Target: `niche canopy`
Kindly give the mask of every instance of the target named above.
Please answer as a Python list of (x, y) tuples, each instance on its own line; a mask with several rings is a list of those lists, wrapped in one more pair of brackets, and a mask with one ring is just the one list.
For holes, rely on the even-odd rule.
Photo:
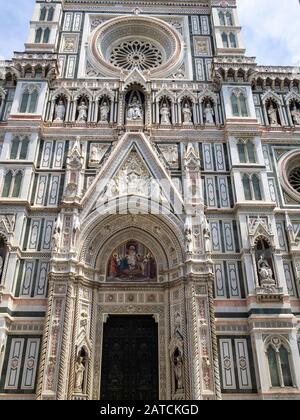
[(157, 18), (141, 16), (123, 16), (109, 20), (96, 29), (92, 35), (89, 48), (89, 54), (94, 65), (103, 73), (108, 76), (120, 76), (121, 72), (129, 72), (136, 68), (142, 72), (150, 71), (151, 76), (160, 77), (165, 77), (173, 73), (182, 62), (183, 56), (183, 41), (180, 34), (169, 24)]

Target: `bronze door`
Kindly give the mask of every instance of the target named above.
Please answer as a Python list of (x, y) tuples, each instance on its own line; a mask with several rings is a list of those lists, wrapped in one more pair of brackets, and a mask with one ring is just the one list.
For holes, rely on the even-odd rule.
[(101, 400), (158, 400), (159, 396), (158, 377), (158, 332), (157, 325), (152, 316), (110, 316), (104, 325), (103, 336), (102, 368), (101, 377)]

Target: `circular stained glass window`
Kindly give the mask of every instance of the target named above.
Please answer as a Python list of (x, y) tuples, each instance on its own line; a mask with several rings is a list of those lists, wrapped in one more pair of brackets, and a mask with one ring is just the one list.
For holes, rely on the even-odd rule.
[(300, 167), (295, 167), (297, 168), (292, 169), (289, 175), (288, 179), (290, 184), (293, 188), (295, 190), (300, 193)]
[(145, 41), (137, 40), (131, 41), (125, 41), (116, 47), (113, 48), (110, 55), (110, 62), (116, 67), (121, 68), (126, 70), (130, 70), (136, 68), (142, 71), (151, 69), (160, 66), (163, 62), (163, 56), (161, 51), (153, 44), (149, 42)]

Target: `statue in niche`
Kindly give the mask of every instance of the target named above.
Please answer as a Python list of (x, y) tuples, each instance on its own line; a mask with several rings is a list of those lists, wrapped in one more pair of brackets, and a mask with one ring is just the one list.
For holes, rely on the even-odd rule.
[(296, 108), (296, 106), (294, 105), (291, 111), (292, 118), (295, 125), (300, 125), (300, 110)]
[(275, 285), (275, 281), (273, 277), (273, 272), (267, 260), (264, 255), (265, 254), (261, 254), (257, 263), (259, 278), (261, 286), (273, 286)]
[(66, 110), (65, 107), (64, 103), (62, 99), (61, 98), (56, 106), (55, 111), (55, 120), (56, 122), (60, 122), (64, 121), (65, 115)]
[(206, 107), (205, 105), (204, 111), (205, 123), (208, 124), (214, 124), (214, 111), (210, 103), (211, 102), (207, 102)]
[(84, 99), (83, 98), (79, 106), (78, 107), (78, 113), (79, 111), (77, 122), (86, 122), (87, 120), (87, 114), (88, 108)]
[(164, 102), (160, 110), (161, 120), (161, 125), (169, 125), (171, 124), (170, 117), (170, 110), (166, 102)]
[(210, 226), (205, 216), (205, 219), (203, 229), (204, 247), (205, 252), (209, 254), (211, 254), (212, 251), (211, 246), (211, 239)]
[(108, 123), (108, 119), (110, 110), (108, 103), (106, 100), (104, 100), (100, 108), (100, 122), (104, 123)]
[(274, 126), (278, 126), (279, 125), (278, 123), (277, 112), (277, 108), (274, 108), (273, 103), (271, 103), (270, 107), (268, 109), (268, 113), (270, 125)]
[(75, 364), (75, 393), (77, 393), (82, 394), (83, 392), (84, 372), (85, 372), (84, 358), (80, 356), (79, 356)]
[(141, 103), (137, 96), (134, 96), (128, 106), (127, 116), (127, 120), (132, 121), (138, 121), (143, 119), (143, 108)]
[(59, 247), (59, 243), (60, 235), (59, 230), (56, 228), (53, 235), (52, 240), (52, 251), (54, 252), (58, 252)]
[(186, 125), (190, 125), (192, 122), (192, 112), (190, 107), (188, 103), (186, 102), (184, 106), (182, 111), (183, 113), (183, 124)]
[(186, 228), (185, 231), (185, 235), (186, 251), (187, 253), (191, 253), (192, 251), (193, 242), (192, 233), (190, 228)]
[(173, 361), (172, 359), (175, 378), (175, 388), (176, 392), (182, 392), (183, 390), (183, 356), (181, 351), (177, 348), (176, 349), (173, 355)]

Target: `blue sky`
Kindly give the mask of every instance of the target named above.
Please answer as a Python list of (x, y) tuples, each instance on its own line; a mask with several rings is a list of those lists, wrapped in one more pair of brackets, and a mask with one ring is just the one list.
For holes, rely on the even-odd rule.
[[(256, 56), (259, 64), (274, 65), (300, 65), (300, 9), (299, 0), (238, 0), (240, 23), (243, 28), (243, 38), (247, 51), (247, 56)], [(23, 51), (28, 32), (29, 24), (32, 15), (34, 0), (0, 0), (0, 8), (1, 12), (0, 23), (0, 59), (7, 59), (11, 58), (13, 51)]]

